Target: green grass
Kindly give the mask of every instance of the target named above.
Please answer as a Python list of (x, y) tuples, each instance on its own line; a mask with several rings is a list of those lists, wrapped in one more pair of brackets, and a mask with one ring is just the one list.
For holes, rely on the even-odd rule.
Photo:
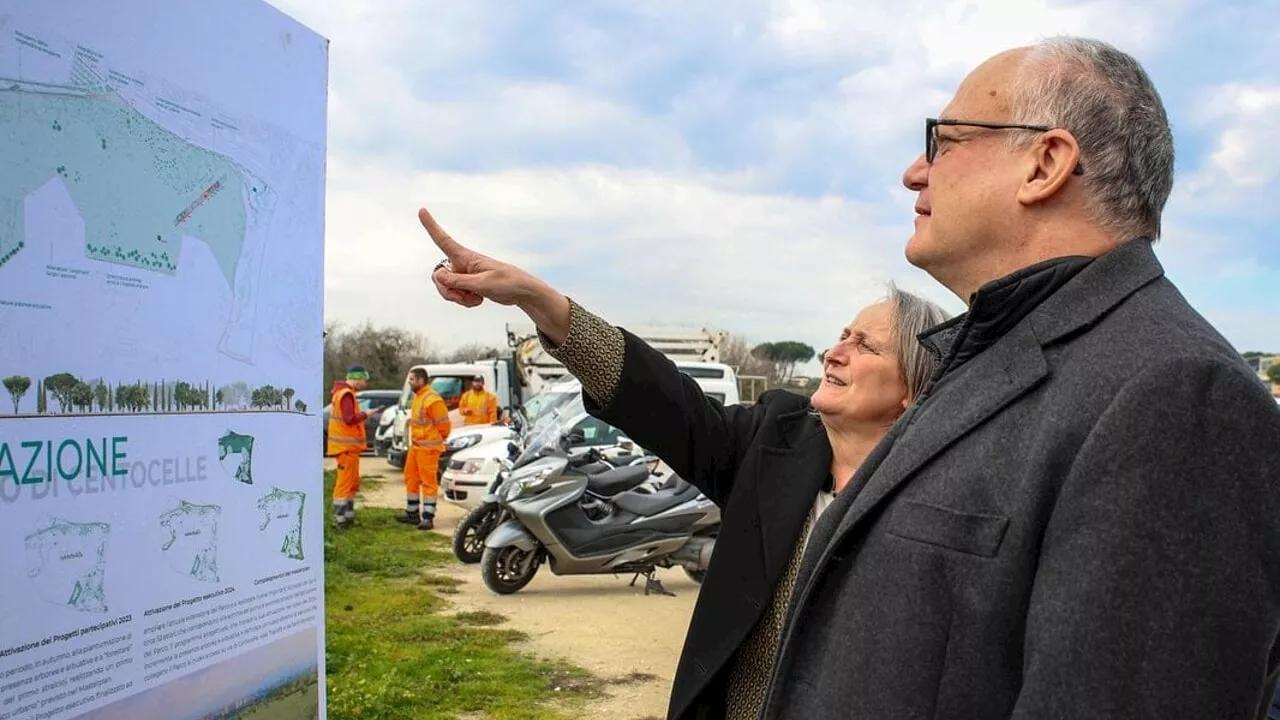
[[(525, 638), (522, 633), (498, 627), (506, 618), (487, 612), (446, 613), (449, 602), (441, 595), (456, 591), (457, 580), (429, 572), (454, 562), (447, 539), (435, 533), (422, 532), (394, 521), (397, 510), (357, 507), (356, 526), (339, 532), (327, 522), (325, 534), (328, 716), (337, 719), (385, 720), (472, 717), (519, 720), (545, 720), (574, 717), (582, 702), (598, 693), (599, 683), (585, 671), (566, 664), (541, 660), (509, 647)], [(326, 472), (326, 498), (332, 491), (334, 472)]]

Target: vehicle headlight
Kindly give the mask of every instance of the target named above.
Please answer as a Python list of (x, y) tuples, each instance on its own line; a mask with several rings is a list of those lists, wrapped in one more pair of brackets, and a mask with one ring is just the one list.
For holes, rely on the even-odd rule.
[(446, 450), (454, 452), (474, 446), (480, 441), (481, 437), (479, 434), (469, 434), (454, 438), (450, 438), (447, 443)]
[(485, 459), (479, 458), (475, 458), (468, 460), (463, 464), (461, 472), (468, 474), (475, 474), (482, 471), (486, 463)]
[(537, 494), (548, 488), (550, 484), (550, 478), (556, 467), (550, 464), (539, 464), (522, 469), (515, 473), (506, 485), (502, 492), (503, 500), (511, 501)]

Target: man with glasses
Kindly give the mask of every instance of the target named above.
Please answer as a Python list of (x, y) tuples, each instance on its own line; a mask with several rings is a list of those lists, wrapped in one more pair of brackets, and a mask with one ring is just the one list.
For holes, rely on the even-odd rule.
[(1174, 153), (1171, 130), (1157, 90), (1135, 59), (1099, 41), (1065, 38), (999, 54), (970, 73), (939, 118), (926, 120), (925, 152), (904, 172), (904, 184), (917, 194), (915, 226), (905, 256), (967, 302), (969, 311), (921, 336), (941, 363), (920, 401), (903, 416), (814, 528), (768, 680), (767, 718), (1263, 718), (1276, 684), (1280, 620), (1280, 411), (1237, 352), (1179, 294), (1152, 251), (1173, 181)]

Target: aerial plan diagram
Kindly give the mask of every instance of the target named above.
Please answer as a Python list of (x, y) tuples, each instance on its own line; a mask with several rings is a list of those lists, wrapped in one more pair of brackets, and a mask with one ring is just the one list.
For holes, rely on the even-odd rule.
[(85, 612), (104, 613), (108, 608), (104, 587), (106, 568), (106, 547), (111, 528), (109, 524), (97, 522), (79, 523), (51, 517), (44, 520), (39, 528), (27, 535), (25, 541), (27, 573), (39, 596), (49, 603)]
[[(59, 322), (74, 309), (88, 307), (101, 316), (90, 326), (108, 345), (99, 356), (112, 365), (191, 367), (194, 358), (217, 355), (246, 365), (261, 365), (264, 344), (276, 360), (298, 365), (314, 345), (307, 319), (314, 309), (276, 302), (271, 278), (297, 281), (300, 269), (288, 267), (290, 228), (303, 208), (280, 200), (300, 175), (323, 166), (323, 154), (260, 120), (226, 111), (201, 93), (128, 66), (84, 38), (61, 38), (59, 28), (29, 27), (0, 14), (0, 131), (9, 150), (0, 164), (0, 333), (13, 338), (30, 336), (33, 322)], [(40, 348), (13, 346), (0, 360), (41, 355)], [(192, 297), (192, 289), (208, 301), (181, 311), (170, 298)], [(37, 280), (15, 286), (4, 279), (20, 263), (24, 277)], [(5, 367), (0, 375), (40, 373), (46, 368)], [(155, 341), (156, 326), (173, 329), (173, 337)], [(208, 373), (228, 372), (225, 365), (212, 361)]]
[(304, 552), (302, 536), (304, 517), (303, 513), (306, 494), (301, 491), (287, 491), (274, 486), (271, 491), (259, 499), (257, 507), (263, 514), (259, 530), (267, 540), (268, 546), (273, 547), (281, 554), (291, 559), (304, 560)]
[(217, 583), (219, 579), (217, 558), (218, 554), (218, 523), (221, 513), (221, 507), (209, 504), (197, 505), (182, 499), (175, 508), (160, 515), (159, 524), (168, 536), (161, 548), (167, 562), (174, 571), (203, 582)]

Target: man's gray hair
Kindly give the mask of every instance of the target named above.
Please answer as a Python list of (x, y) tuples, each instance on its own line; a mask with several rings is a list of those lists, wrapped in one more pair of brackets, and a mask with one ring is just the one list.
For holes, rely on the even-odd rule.
[[(1126, 240), (1140, 235), (1156, 239), (1160, 235), (1162, 211), (1172, 189), (1174, 177), (1174, 150), (1172, 132), (1161, 98), (1143, 67), (1133, 57), (1099, 40), (1057, 36), (1032, 45), (1013, 88), (1014, 122), (1064, 128), (1079, 142), (1090, 213), (1103, 229)], [(1019, 131), (1009, 137), (1014, 146), (1024, 146), (1037, 136)]]
[(893, 307), (893, 340), (899, 364), (899, 369), (907, 387), (907, 397), (909, 404), (916, 401), (936, 368), (937, 358), (918, 341), (919, 334), (949, 319), (947, 314), (939, 305), (902, 290), (890, 282), (887, 300)]

